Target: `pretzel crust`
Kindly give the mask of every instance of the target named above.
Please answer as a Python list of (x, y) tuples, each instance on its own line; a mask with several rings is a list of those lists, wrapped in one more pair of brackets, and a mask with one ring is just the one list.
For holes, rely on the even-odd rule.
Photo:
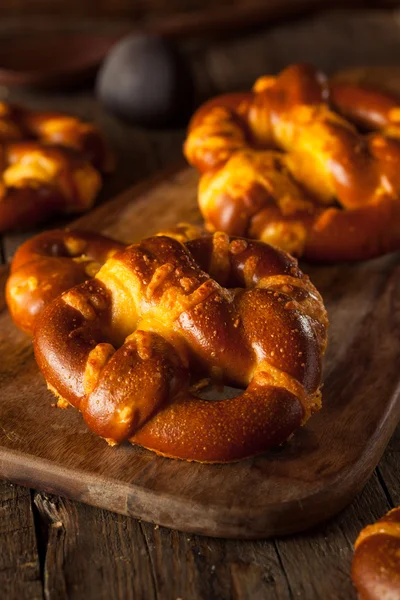
[(400, 506), (390, 511), (382, 518), (375, 523), (364, 528), (357, 539), (355, 545), (355, 552), (352, 565), (352, 578), (361, 600), (380, 600), (385, 597), (394, 600), (400, 599)]
[[(199, 188), (199, 205), (209, 230), (222, 230), (231, 235), (244, 235), (275, 244), (293, 254), (315, 260), (329, 261), (366, 259), (400, 248), (400, 113), (398, 100), (388, 93), (351, 84), (329, 82), (323, 74), (308, 65), (292, 65), (275, 77), (260, 77), (250, 93), (224, 95), (207, 102), (193, 115), (184, 149), (187, 160), (202, 173)], [(370, 129), (370, 134), (361, 133), (355, 126)]]
[(43, 308), (63, 292), (93, 277), (105, 261), (114, 253), (124, 248), (123, 244), (101, 235), (93, 233), (64, 230), (52, 230), (38, 235), (27, 241), (18, 248), (11, 265), (11, 273), (6, 284), (6, 300), (12, 318), (17, 325), (27, 333), (32, 334), (36, 320)]
[(2, 175), (0, 179), (0, 233), (12, 230), (19, 230), (29, 228), (51, 217), (61, 213), (77, 213), (85, 211), (92, 206), (101, 186), (101, 174), (109, 172), (113, 167), (113, 158), (99, 130), (93, 125), (82, 121), (74, 117), (57, 113), (29, 111), (20, 107), (0, 102), (0, 167)]
[[(228, 462), (258, 454), (282, 443), (320, 407), (321, 362), (326, 343), (327, 318), (321, 297), (309, 280), (298, 268), (296, 260), (266, 244), (220, 233), (191, 239), (196, 230), (183, 228), (171, 235), (158, 235), (116, 252), (107, 260), (94, 277), (65, 292), (50, 303), (37, 318), (34, 334), (35, 357), (49, 387), (63, 403), (67, 402), (80, 410), (90, 429), (113, 444), (128, 440), (165, 456), (203, 462)], [(240, 395), (230, 399), (205, 400), (198, 397), (196, 382), (205, 378), (244, 389)]]

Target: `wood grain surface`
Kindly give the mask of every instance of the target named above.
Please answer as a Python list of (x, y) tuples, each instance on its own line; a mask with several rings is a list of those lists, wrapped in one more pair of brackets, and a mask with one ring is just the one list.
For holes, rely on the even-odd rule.
[[(0, 408), (0, 475), (15, 482), (57, 493), (104, 508), (184, 531), (234, 538), (255, 538), (303, 530), (333, 515), (345, 506), (363, 486), (377, 464), (400, 417), (399, 375), (395, 367), (400, 361), (400, 347), (395, 333), (400, 331), (400, 256), (393, 255), (360, 264), (305, 268), (323, 295), (331, 323), (324, 379), (323, 410), (282, 447), (259, 457), (227, 465), (203, 465), (162, 458), (148, 451), (128, 445), (112, 448), (89, 431), (78, 413), (71, 409), (64, 411), (53, 408), (54, 398), (48, 391), (34, 361), (30, 339), (16, 329), (4, 307), (0, 317), (0, 382), (2, 393)], [(197, 175), (193, 169), (170, 171), (134, 188), (75, 222), (73, 226), (102, 232), (127, 242), (135, 241), (180, 222), (200, 220), (196, 201)]]

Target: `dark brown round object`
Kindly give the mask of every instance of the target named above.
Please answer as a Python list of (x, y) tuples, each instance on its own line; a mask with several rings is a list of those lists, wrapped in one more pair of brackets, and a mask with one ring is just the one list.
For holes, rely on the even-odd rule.
[(193, 85), (189, 70), (176, 47), (157, 36), (132, 34), (115, 44), (106, 58), (98, 74), (96, 86), (98, 96), (103, 104), (115, 114), (140, 126), (170, 126), (185, 122), (193, 108)]

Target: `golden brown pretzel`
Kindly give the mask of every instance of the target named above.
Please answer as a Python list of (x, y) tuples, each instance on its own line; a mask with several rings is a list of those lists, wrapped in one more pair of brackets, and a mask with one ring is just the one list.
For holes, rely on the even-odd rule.
[[(112, 443), (128, 440), (167, 456), (206, 462), (226, 462), (257, 454), (282, 443), (320, 407), (321, 360), (326, 344), (327, 317), (320, 295), (298, 268), (296, 260), (276, 249), (261, 242), (229, 237), (220, 233), (183, 242), (186, 232), (182, 229), (178, 235), (148, 238), (113, 255), (92, 279), (66, 292), (51, 302), (39, 317), (35, 328), (34, 345), (37, 362), (51, 389), (63, 403), (67, 402), (79, 409), (92, 430)], [(204, 377), (245, 388), (243, 393), (233, 399), (212, 401), (202, 400), (195, 395), (190, 384)]]
[(44, 143), (64, 146), (72, 148), (78, 151), (92, 164), (101, 172), (109, 172), (113, 169), (114, 163), (114, 158), (106, 144), (104, 139), (97, 127), (91, 123), (86, 123), (75, 117), (58, 113), (44, 112), (27, 112), (25, 115), (24, 123), (33, 136), (38, 138)]
[[(399, 103), (389, 94), (353, 85), (329, 83), (324, 75), (307, 65), (292, 65), (276, 77), (260, 77), (251, 93), (228, 95), (212, 100), (201, 107), (193, 117), (185, 145), (185, 154), (189, 161), (203, 173), (199, 187), (199, 205), (210, 230), (218, 229), (234, 235), (246, 235), (275, 244), (295, 254), (318, 260), (363, 259), (400, 248), (400, 152)], [(358, 124), (378, 131), (364, 135), (342, 114)]]
[(11, 266), (11, 273), (6, 285), (6, 299), (12, 318), (19, 327), (28, 333), (32, 333), (36, 319), (45, 306), (63, 292), (93, 277), (101, 266), (113, 253), (124, 248), (123, 244), (101, 235), (93, 233), (63, 230), (52, 230), (38, 235), (21, 245), (14, 256)]
[(381, 600), (386, 598), (392, 600), (400, 600), (400, 506), (390, 511), (382, 518), (375, 523), (364, 528), (357, 539), (355, 545), (355, 552), (352, 565), (352, 578), (358, 592), (360, 600)]
[(73, 116), (53, 111), (35, 111), (16, 105), (0, 102), (0, 139), (1, 143), (12, 141), (21, 141), (27, 139), (36, 139), (45, 144), (74, 148), (101, 172), (110, 172), (114, 166), (114, 158), (101, 132), (97, 126)]
[(82, 212), (91, 207), (101, 186), (101, 172), (108, 172), (112, 167), (112, 157), (99, 130), (93, 125), (85, 123), (74, 117), (53, 113), (30, 111), (0, 102), (0, 232), (31, 227), (56, 214)]

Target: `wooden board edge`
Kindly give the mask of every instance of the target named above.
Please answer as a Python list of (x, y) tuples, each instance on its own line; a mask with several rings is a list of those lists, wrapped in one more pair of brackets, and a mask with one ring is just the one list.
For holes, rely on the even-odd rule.
[[(111, 479), (105, 486), (105, 481), (100, 475), (92, 474), (75, 469), (66, 469), (46, 459), (32, 456), (27, 458), (25, 454), (0, 446), (0, 478), (31, 488), (34, 482), (41, 491), (62, 496), (100, 508), (179, 531), (217, 538), (250, 540), (297, 534), (316, 526), (332, 518), (346, 507), (365, 486), (375, 468), (367, 459), (368, 451), (361, 456), (361, 464), (357, 460), (356, 479), (354, 475), (354, 464), (350, 464), (339, 476), (324, 484), (323, 488), (305, 499), (308, 508), (303, 512), (300, 505), (301, 518), (294, 524), (290, 517), (295, 507), (298, 516), (301, 499), (287, 501), (284, 510), (287, 516), (287, 521), (282, 514), (282, 502), (269, 509), (267, 517), (261, 507), (250, 515), (227, 506), (221, 519), (221, 506), (209, 506), (205, 512), (202, 503), (182, 501), (169, 494), (156, 495), (139, 486)], [(377, 457), (378, 463), (386, 447), (386, 443), (381, 443)], [(327, 495), (330, 495), (332, 508), (326, 511)], [(387, 419), (386, 427), (394, 431), (395, 425)], [(399, 405), (397, 394), (393, 401)], [(347, 490), (343, 494), (343, 485)]]

